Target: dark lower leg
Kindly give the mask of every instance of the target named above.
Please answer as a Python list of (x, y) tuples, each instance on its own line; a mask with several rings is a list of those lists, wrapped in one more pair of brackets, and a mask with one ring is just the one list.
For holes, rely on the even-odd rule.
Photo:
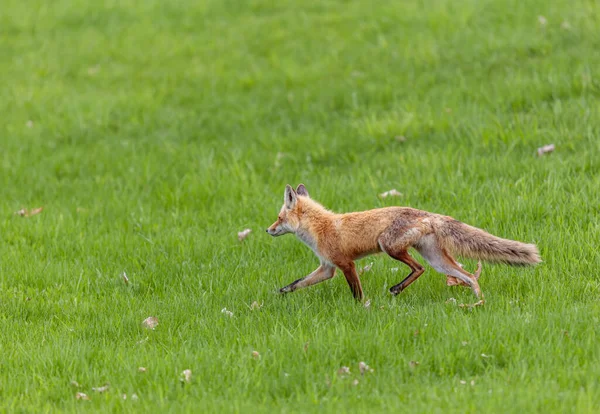
[(280, 293), (286, 293), (294, 291), (298, 289), (310, 286), (321, 282), (329, 279), (333, 277), (335, 272), (335, 267), (328, 265), (320, 265), (317, 269), (307, 276), (303, 278), (299, 279), (284, 287), (280, 289)]
[(403, 280), (399, 284), (395, 285), (390, 288), (390, 292), (395, 295), (399, 294), (401, 292), (422, 275), (424, 271), (424, 269), (417, 261), (413, 259), (407, 251), (403, 251), (396, 254), (392, 254), (388, 253), (391, 257), (404, 263), (411, 268), (411, 273)]

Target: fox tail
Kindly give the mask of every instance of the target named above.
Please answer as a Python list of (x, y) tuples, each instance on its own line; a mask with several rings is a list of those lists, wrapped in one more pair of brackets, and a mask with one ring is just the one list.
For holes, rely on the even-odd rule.
[(453, 219), (449, 221), (444, 221), (440, 223), (437, 232), (441, 245), (450, 252), (463, 257), (488, 261), (493, 262), (500, 262), (513, 265), (532, 265), (542, 262), (536, 245), (500, 238), (490, 234), (478, 228), (474, 227)]

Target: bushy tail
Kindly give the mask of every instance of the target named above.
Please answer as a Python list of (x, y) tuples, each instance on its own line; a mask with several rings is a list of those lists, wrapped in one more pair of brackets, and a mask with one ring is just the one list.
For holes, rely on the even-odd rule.
[(484, 260), (492, 262), (500, 262), (515, 265), (530, 265), (542, 262), (537, 247), (533, 244), (527, 244), (494, 236), (480, 229), (453, 219), (449, 221), (445, 220), (438, 225), (439, 227), (436, 232), (439, 238), (439, 242), (450, 252), (463, 257)]

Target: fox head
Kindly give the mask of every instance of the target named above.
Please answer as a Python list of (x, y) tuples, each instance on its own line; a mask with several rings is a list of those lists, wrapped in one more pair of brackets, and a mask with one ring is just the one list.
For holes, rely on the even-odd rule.
[(301, 206), (302, 200), (298, 197), (309, 197), (306, 187), (302, 184), (298, 185), (297, 189), (295, 190), (288, 184), (285, 189), (284, 198), (284, 203), (278, 215), (278, 219), (265, 231), (275, 237), (290, 233), (295, 233), (298, 229), (300, 225), (300, 220)]

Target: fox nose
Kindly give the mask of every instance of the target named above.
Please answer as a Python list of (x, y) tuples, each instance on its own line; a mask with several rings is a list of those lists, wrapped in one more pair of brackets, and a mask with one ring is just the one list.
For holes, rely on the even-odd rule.
[(266, 229), (267, 234), (269, 231), (269, 229)]

